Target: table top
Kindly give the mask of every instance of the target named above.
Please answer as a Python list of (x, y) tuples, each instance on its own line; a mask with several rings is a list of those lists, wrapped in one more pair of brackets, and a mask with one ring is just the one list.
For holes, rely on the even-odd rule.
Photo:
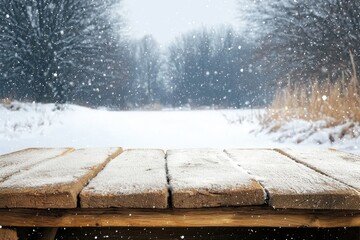
[(0, 156), (0, 208), (5, 209), (95, 209), (115, 208), (124, 209), (143, 209), (156, 211), (174, 209), (207, 209), (249, 207), (258, 207), (278, 209), (317, 210), (360, 210), (360, 156), (329, 149), (185, 149), (181, 150), (135, 149), (124, 150), (118, 146), (114, 148), (76, 149), (71, 148), (51, 149), (28, 149)]

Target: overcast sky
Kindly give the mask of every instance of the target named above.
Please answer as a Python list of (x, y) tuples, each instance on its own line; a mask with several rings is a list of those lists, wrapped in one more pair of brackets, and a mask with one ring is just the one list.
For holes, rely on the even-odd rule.
[(132, 37), (139, 38), (147, 34), (152, 34), (159, 43), (163, 45), (166, 45), (177, 36), (187, 31), (203, 26), (214, 26), (226, 24), (238, 25), (236, 8), (237, 10), (236, 0), (124, 0), (122, 10), (125, 14), (129, 30)]

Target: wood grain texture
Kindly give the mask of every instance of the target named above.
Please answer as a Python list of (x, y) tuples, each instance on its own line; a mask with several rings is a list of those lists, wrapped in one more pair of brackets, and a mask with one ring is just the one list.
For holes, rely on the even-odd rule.
[(120, 148), (105, 148), (101, 149), (81, 149), (55, 158), (49, 159), (31, 167), (25, 171), (20, 172), (12, 176), (0, 183), (0, 208), (76, 208), (78, 195), (87, 182), (97, 174), (106, 164), (106, 163), (119, 154), (123, 150)]
[(191, 150), (171, 150), (167, 151), (167, 161), (169, 182), (171, 189), (173, 207), (178, 208), (196, 208), (209, 207), (230, 206), (261, 205), (265, 203), (265, 193), (259, 183), (250, 177), (247, 173), (237, 166), (220, 150), (202, 149), (193, 149)]
[(165, 154), (163, 150), (142, 149), (126, 150), (112, 161), (89, 183), (87, 187), (83, 189), (80, 195), (81, 201), (81, 207), (86, 208), (105, 208), (110, 207), (133, 208), (167, 208), (168, 204), (168, 186), (166, 177)]
[(10, 229), (0, 229), (0, 240), (18, 240), (18, 235), (16, 230)]
[(360, 191), (360, 156), (335, 150), (329, 149), (312, 149), (306, 148), (304, 149), (276, 149), (280, 152), (296, 161), (301, 163), (319, 172), (355, 188), (356, 190)]
[(31, 149), (26, 149), (12, 153), (0, 156), (0, 182), (4, 181), (12, 175), (19, 173), (19, 172), (27, 170), (34, 165), (38, 164), (42, 162), (68, 153), (75, 150), (71, 148), (61, 148), (57, 149), (45, 148), (29, 148)]
[(358, 192), (342, 183), (315, 171), (302, 164), (300, 164), (277, 152), (270, 150), (251, 150), (233, 149), (226, 151), (233, 160), (252, 175), (259, 180), (268, 192), (269, 196), (269, 205), (275, 208), (315, 209), (360, 209), (360, 196)]
[(360, 211), (328, 210), (307, 210), (285, 209), (275, 209), (268, 207), (239, 207), (237, 208), (215, 208), (193, 209), (151, 209), (118, 209), (114, 208), (110, 209), (62, 209), (43, 210), (39, 209), (35, 210), (31, 209), (0, 209), (0, 225), (6, 226), (27, 227), (316, 227), (323, 228), (346, 227), (360, 227)]

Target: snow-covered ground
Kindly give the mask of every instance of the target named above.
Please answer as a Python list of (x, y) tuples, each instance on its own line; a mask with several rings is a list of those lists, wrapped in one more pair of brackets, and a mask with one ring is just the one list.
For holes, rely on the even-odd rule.
[(294, 119), (280, 125), (275, 121), (266, 128), (261, 131), (270, 135), (274, 141), (282, 143), (287, 143), (289, 142), (297, 144), (300, 146), (309, 146), (307, 147), (318, 146), (339, 149), (343, 151), (355, 153), (360, 155), (360, 127), (359, 123), (348, 122), (335, 126), (329, 126), (328, 122), (324, 120), (316, 121), (307, 121), (299, 119)]
[[(295, 147), (331, 147), (353, 152), (360, 153), (360, 138), (334, 141), (333, 143), (310, 138), (299, 145), (296, 139), (297, 129), (305, 128), (307, 123), (298, 123), (293, 126), (289, 125), (287, 131), (282, 135), (278, 133), (269, 134), (265, 131), (260, 131), (258, 116), (265, 110), (213, 110), (191, 111), (168, 110), (162, 111), (142, 111), (120, 112), (92, 109), (71, 105), (64, 106), (60, 111), (52, 104), (12, 103), (11, 108), (0, 105), (0, 154), (30, 147), (62, 147), (69, 146), (78, 148), (87, 147), (120, 146), (126, 148), (159, 148), (163, 149), (178, 148), (250, 148)], [(281, 138), (285, 134), (291, 135), (295, 138)]]

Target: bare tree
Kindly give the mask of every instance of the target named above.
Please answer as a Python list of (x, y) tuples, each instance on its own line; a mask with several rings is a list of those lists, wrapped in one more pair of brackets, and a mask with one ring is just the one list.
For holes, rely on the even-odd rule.
[(256, 24), (251, 26), (250, 30), (255, 31), (260, 40), (261, 44), (260, 51), (265, 60), (267, 66), (272, 72), (276, 71), (278, 77), (286, 77), (289, 75), (296, 80), (306, 81), (311, 78), (336, 80), (344, 73), (350, 73), (351, 71), (349, 52), (353, 53), (358, 60), (360, 53), (360, 1), (334, 0), (305, 0), (301, 1), (285, 0), (276, 0), (272, 1), (254, 0), (255, 5), (248, 9), (247, 14), (242, 13), (251, 22)]
[(0, 81), (1, 97), (9, 96), (15, 98), (33, 100), (41, 102), (60, 102), (71, 101), (75, 98), (81, 98), (82, 90), (90, 89), (97, 90), (99, 82), (107, 83), (121, 77), (114, 69), (125, 69), (122, 48), (119, 48), (121, 42), (118, 36), (114, 34), (114, 28), (119, 28), (122, 23), (120, 17), (116, 20), (109, 18), (111, 9), (118, 1), (111, 0), (0, 0)]
[(159, 73), (162, 65), (160, 49), (159, 45), (151, 35), (147, 35), (141, 39), (133, 42), (131, 50), (132, 56), (134, 60), (134, 80), (132, 84), (133, 85), (132, 89), (134, 97), (134, 103), (143, 105), (146, 104), (152, 104), (156, 101), (158, 101), (157, 95), (161, 84), (159, 81)]
[(207, 105), (212, 105), (228, 107), (235, 107), (244, 106), (246, 102), (250, 103), (255, 101), (255, 97), (261, 91), (259, 82), (256, 75), (256, 69), (253, 68), (251, 56), (253, 52), (253, 48), (251, 44), (247, 42), (230, 27), (223, 27), (216, 29), (202, 29), (190, 32), (177, 39), (169, 48), (168, 67), (169, 76), (171, 80), (175, 105), (191, 104), (196, 106)]

